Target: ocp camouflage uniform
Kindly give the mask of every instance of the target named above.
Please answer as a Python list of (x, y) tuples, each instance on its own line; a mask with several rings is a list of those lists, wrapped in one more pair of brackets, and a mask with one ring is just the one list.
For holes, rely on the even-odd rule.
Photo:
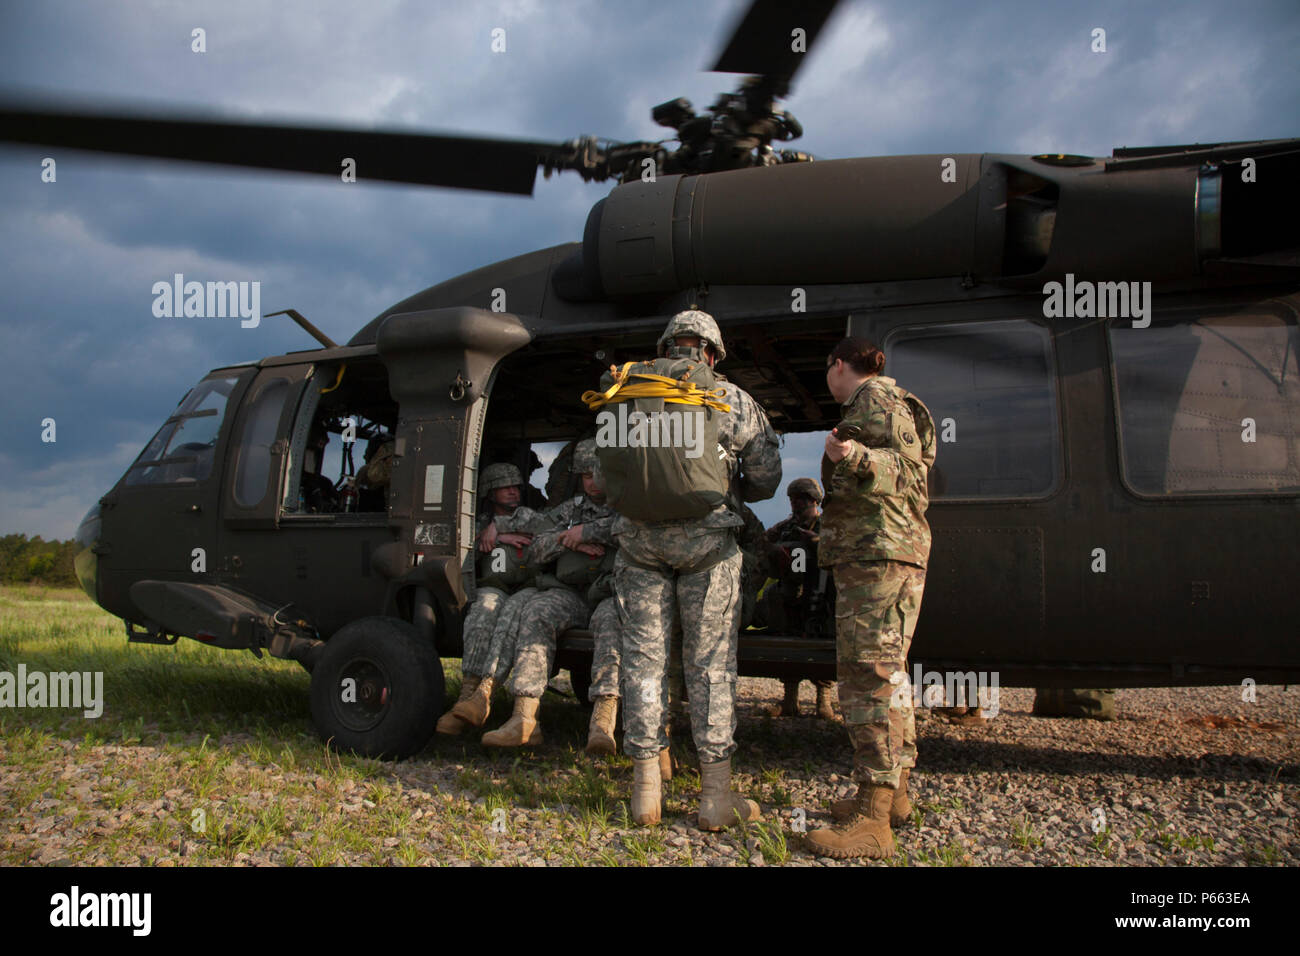
[(928, 506), (926, 478), (935, 458), (936, 442), (932, 416), (914, 396), (917, 414), (893, 379), (879, 375), (868, 378), (843, 406), (843, 419), (860, 427), (862, 434), (839, 463), (823, 458), (823, 481), (829, 492), (823, 511), (818, 560), (822, 567), (833, 567), (837, 591), (836, 617), (839, 699), (854, 751), (854, 778), (859, 784), (898, 787), (902, 769), (916, 766), (915, 724), (905, 664), (920, 609), (931, 539), (925, 512)]
[[(547, 574), (547, 587), (538, 591), (526, 605), (519, 634), (510, 691), (514, 696), (541, 697), (551, 674), (558, 636), (569, 628), (584, 626), (592, 614), (586, 598), (587, 587), (578, 590)], [(548, 512), (545, 516), (554, 529), (537, 534), (525, 553), (525, 560), (540, 568), (558, 560), (568, 549), (559, 541), (562, 531), (579, 525), (583, 526), (582, 542), (604, 545), (608, 551), (616, 547), (610, 530), (615, 514), (607, 504), (596, 502), (584, 495), (578, 495)]]
[[(702, 518), (643, 523), (619, 516), (613, 526), (620, 547), (614, 567), (623, 639), (625, 753), (638, 760), (655, 757), (670, 744), (664, 723), (668, 704), (668, 647), (674, 619), (679, 616), (683, 634), (683, 658), (693, 735), (702, 764), (728, 759), (735, 749), (734, 689), (736, 680), (742, 555), (736, 543), (736, 531), (745, 523), (737, 513), (722, 505)], [(769, 498), (781, 484), (779, 440), (761, 407), (747, 393), (719, 376), (718, 384), (732, 412), (718, 416), (718, 441), (727, 455), (737, 499), (751, 502)]]

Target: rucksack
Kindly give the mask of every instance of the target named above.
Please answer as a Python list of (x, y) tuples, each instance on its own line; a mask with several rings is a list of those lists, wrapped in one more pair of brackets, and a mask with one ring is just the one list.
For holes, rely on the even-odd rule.
[(711, 368), (704, 362), (686, 358), (660, 358), (650, 362), (629, 362), (602, 375), (599, 392), (586, 392), (582, 398), (597, 415), (597, 452), (606, 486), (606, 500), (620, 514), (640, 522), (704, 517), (727, 500), (731, 473), (725, 451), (719, 443), (719, 416), (731, 412)]

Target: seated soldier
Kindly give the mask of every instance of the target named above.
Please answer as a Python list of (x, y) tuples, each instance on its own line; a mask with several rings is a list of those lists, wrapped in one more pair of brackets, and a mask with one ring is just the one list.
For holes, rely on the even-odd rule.
[[(823, 499), (822, 487), (814, 478), (799, 478), (789, 484), (788, 491), (792, 515), (775, 525), (766, 532), (767, 558), (778, 579), (777, 586), (768, 588), (763, 597), (766, 622), (769, 628), (797, 635), (805, 635), (826, 623), (824, 617), (830, 609), (829, 585), (818, 568), (817, 551), (820, 528), (819, 504)], [(772, 708), (772, 716), (799, 716), (798, 697), (800, 678), (784, 679), (784, 702)], [(835, 714), (829, 697), (835, 681), (826, 679), (814, 681), (817, 691), (816, 714), (824, 719), (835, 720)], [(827, 636), (833, 635), (833, 629), (826, 628)]]
[(332, 482), (320, 473), (324, 460), (324, 452), (329, 440), (329, 434), (323, 422), (318, 419), (311, 426), (304, 456), (303, 472), (300, 487), (302, 510), (306, 513), (334, 513), (338, 511), (338, 495)]
[(365, 457), (365, 462), (357, 477), (359, 496), (358, 510), (364, 512), (384, 511), (386, 507), (386, 494), (390, 481), (395, 445), (394, 439), (381, 433), (368, 442)]
[[(575, 449), (573, 469), (581, 475), (583, 492), (545, 513), (554, 528), (537, 534), (525, 552), (525, 560), (543, 570), (537, 577), (538, 593), (528, 600), (522, 612), (510, 689), (515, 698), (513, 716), (499, 729), (482, 735), (484, 746), (513, 747), (539, 745), (544, 741), (537, 710), (551, 673), (558, 636), (566, 630), (586, 625), (592, 613), (586, 599), (591, 585), (613, 566), (614, 542), (609, 530), (615, 514), (605, 501), (604, 485), (599, 477), (594, 440), (586, 440)], [(612, 737), (612, 713), (608, 723)]]
[(476, 523), (477, 536), (471, 557), (477, 554), (476, 595), (463, 624), (462, 684), (459, 699), (437, 724), (437, 733), (457, 735), (471, 726), (482, 726), (489, 714), (491, 690), (503, 680), (514, 658), (514, 627), (499, 627), (502, 617), (516, 621), (520, 604), (531, 595), (532, 566), (524, 557), (524, 549), (532, 542), (532, 535), (551, 526), (541, 514), (519, 504), (522, 498), (522, 477), (515, 466), (499, 463), (485, 467), (480, 480), (480, 510)]

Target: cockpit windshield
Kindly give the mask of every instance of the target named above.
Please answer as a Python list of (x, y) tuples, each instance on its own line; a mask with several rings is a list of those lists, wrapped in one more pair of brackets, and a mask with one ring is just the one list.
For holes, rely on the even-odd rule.
[(217, 440), (225, 413), (228, 399), (237, 381), (235, 376), (206, 378), (187, 394), (174, 413), (162, 426), (127, 473), (126, 484), (131, 485), (201, 482), (211, 475)]

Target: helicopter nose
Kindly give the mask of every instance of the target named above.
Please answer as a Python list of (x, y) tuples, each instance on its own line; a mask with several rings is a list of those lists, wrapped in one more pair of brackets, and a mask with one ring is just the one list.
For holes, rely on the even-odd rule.
[(100, 503), (96, 502), (83, 518), (78, 528), (74, 539), (82, 549), (77, 555), (74, 561), (75, 572), (80, 585), (92, 600), (97, 600), (97, 556), (94, 549), (99, 543), (102, 526)]

